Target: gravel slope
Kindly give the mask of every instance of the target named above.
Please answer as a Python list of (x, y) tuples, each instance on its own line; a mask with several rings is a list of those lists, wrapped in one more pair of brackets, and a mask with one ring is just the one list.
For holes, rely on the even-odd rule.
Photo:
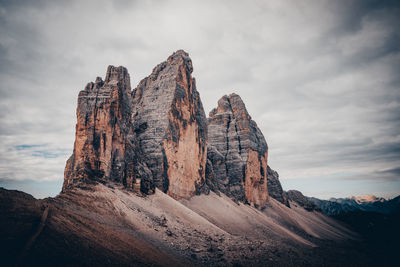
[[(358, 236), (338, 222), (318, 212), (309, 212), (293, 203), (291, 209), (271, 198), (266, 208), (259, 210), (241, 203), (237, 204), (223, 194), (200, 195), (187, 200), (177, 201), (158, 190), (154, 195), (140, 196), (126, 190), (115, 184), (98, 184), (72, 190), (66, 194), (61, 194), (55, 198), (37, 200), (22, 192), (0, 189), (1, 211), (1, 256), (8, 265), (14, 265), (18, 259), (21, 265), (76, 265), (103, 266), (107, 265), (162, 266), (186, 266), (191, 265), (224, 266), (242, 265), (263, 266), (267, 264), (275, 266), (318, 266), (322, 265), (335, 266), (363, 262), (364, 253), (354, 244), (359, 244)], [(42, 231), (27, 251), (22, 251), (26, 243), (37, 230), (46, 207), (48, 207), (48, 216)]]

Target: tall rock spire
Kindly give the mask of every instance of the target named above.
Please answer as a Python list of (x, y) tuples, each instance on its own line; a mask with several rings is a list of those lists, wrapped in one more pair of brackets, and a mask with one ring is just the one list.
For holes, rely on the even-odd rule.
[(175, 198), (187, 198), (193, 196), (205, 184), (205, 175), (207, 131), (207, 121), (196, 85), (195, 80), (191, 75), (193, 69), (191, 60), (186, 52), (179, 50), (171, 55), (168, 59), (154, 68), (151, 75), (142, 80), (132, 93), (133, 103), (133, 113), (134, 128), (138, 129), (137, 138), (144, 156), (143, 158), (152, 174), (152, 181), (148, 184), (152, 184)]
[(120, 67), (108, 66), (105, 82), (99, 76), (95, 82), (88, 83), (84, 90), (79, 93), (78, 99), (76, 133), (73, 154), (67, 162), (65, 170), (65, 178), (63, 186), (63, 191), (75, 184), (83, 181), (104, 180), (114, 180), (125, 182), (129, 171), (130, 165), (125, 154), (127, 149), (127, 139), (131, 133), (131, 94), (130, 78), (126, 68)]
[(213, 169), (206, 172), (213, 173), (213, 182), (220, 191), (237, 200), (250, 203), (256, 206), (263, 206), (266, 202), (268, 198), (267, 181), (267, 167), (268, 147), (263, 135), (248, 113), (242, 99), (236, 93), (231, 95), (222, 97), (218, 102), (218, 107), (211, 111), (208, 120), (208, 134), (209, 140), (208, 153), (208, 157), (210, 164), (206, 165)]

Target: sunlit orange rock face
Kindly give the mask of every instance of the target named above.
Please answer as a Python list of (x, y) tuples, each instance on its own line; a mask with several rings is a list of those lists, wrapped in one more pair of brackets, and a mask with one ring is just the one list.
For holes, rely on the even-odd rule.
[(207, 157), (207, 121), (196, 85), (195, 80), (191, 75), (193, 69), (191, 60), (186, 52), (179, 50), (171, 55), (167, 60), (155, 67), (151, 75), (142, 80), (136, 88), (131, 90), (129, 74), (124, 67), (109, 67), (104, 81), (98, 77), (94, 83), (89, 83), (84, 90), (79, 93), (78, 100), (76, 134), (73, 154), (68, 161), (65, 170), (64, 191), (82, 182), (103, 181), (111, 180), (121, 182), (128, 188), (148, 194), (153, 193), (156, 187), (177, 199), (191, 197), (205, 188), (205, 168)]
[[(116, 180), (125, 183), (133, 173), (133, 163), (127, 152), (128, 139), (132, 133), (130, 117), (131, 113), (131, 93), (130, 78), (126, 68), (120, 67), (109, 66), (104, 82), (99, 76), (94, 83), (92, 82), (88, 83), (84, 90), (79, 93), (78, 99), (76, 133), (74, 147), (74, 152), (67, 162), (65, 170), (65, 178), (63, 186), (64, 191), (75, 184), (84, 181), (111, 180)], [(128, 148), (131, 152), (133, 148)]]
[(249, 203), (253, 203), (256, 205), (261, 206), (265, 204), (268, 195), (267, 186), (267, 152), (263, 155), (260, 156), (258, 152), (251, 149), (249, 149), (248, 154), (248, 158), (246, 163), (245, 172), (244, 184), (245, 194), (246, 199)]
[(239, 201), (247, 202), (256, 206), (263, 206), (268, 199), (267, 176), (267, 167), (268, 147), (263, 135), (248, 113), (242, 100), (236, 93), (231, 95), (222, 97), (218, 102), (218, 107), (211, 111), (208, 120), (208, 158), (211, 170), (207, 170), (207, 173), (212, 173), (214, 181), (215, 187), (229, 196)]

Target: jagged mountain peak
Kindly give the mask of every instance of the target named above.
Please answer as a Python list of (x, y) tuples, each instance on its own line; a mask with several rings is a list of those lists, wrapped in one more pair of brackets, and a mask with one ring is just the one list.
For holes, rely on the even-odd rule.
[(178, 50), (168, 57), (167, 62), (174, 65), (183, 65), (188, 68), (189, 73), (192, 73), (193, 71), (193, 67), (191, 58), (190, 58), (188, 53), (183, 50)]
[(107, 69), (107, 70), (104, 82), (107, 84), (120, 82), (130, 89), (130, 77), (127, 68), (126, 68), (122, 66), (116, 67), (112, 65), (109, 65)]
[[(210, 111), (209, 116), (210, 117), (212, 117), (218, 114), (229, 113), (236, 114), (234, 115), (238, 117), (242, 116), (246, 117), (247, 120), (251, 120), (251, 116), (248, 113), (245, 105), (242, 99), (239, 95), (235, 93), (230, 93), (232, 94), (222, 96), (218, 101), (217, 106), (217, 107)], [(242, 113), (244, 114), (239, 114)]]

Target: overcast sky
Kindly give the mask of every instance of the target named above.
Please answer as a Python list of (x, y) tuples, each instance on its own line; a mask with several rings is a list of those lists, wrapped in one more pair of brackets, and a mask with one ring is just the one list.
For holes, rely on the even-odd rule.
[(128, 68), (134, 86), (143, 78), (151, 73), (152, 68), (178, 49), (185, 49), (192, 58), (197, 85), (207, 115), (222, 95), (234, 92), (242, 97), (249, 112), (264, 134), (269, 146), (269, 165), (279, 172), (284, 189), (299, 189), (306, 195), (324, 198), (369, 194), (390, 197), (400, 194), (400, 8), (399, 1), (334, 1), (330, 0), (300, 1), (121, 1), (1, 1), (0, 9), (0, 186), (24, 190), (38, 197), (55, 196), (61, 189), (65, 162), (72, 152), (76, 121), (75, 114), (78, 92), (98, 75), (104, 77), (107, 65), (122, 65)]

